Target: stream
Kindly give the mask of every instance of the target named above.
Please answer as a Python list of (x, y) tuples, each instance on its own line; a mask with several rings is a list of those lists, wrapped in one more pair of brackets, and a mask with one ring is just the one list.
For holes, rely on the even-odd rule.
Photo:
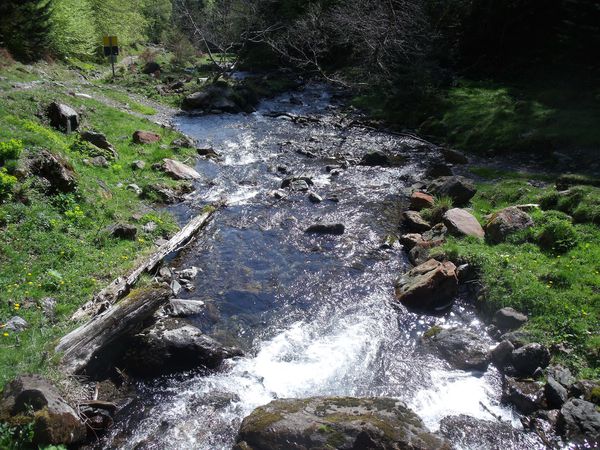
[[(427, 161), (440, 155), (418, 140), (357, 127), (343, 127), (337, 101), (323, 85), (307, 85), (302, 91), (262, 102), (255, 113), (178, 117), (175, 122), (181, 131), (197, 140), (201, 147), (212, 147), (222, 157), (218, 160), (200, 159), (195, 166), (203, 178), (189, 200), (170, 209), (182, 224), (198, 213), (203, 206), (223, 200), (229, 205), (218, 212), (204, 233), (169, 263), (178, 268), (195, 266), (201, 269), (193, 291), (183, 291), (178, 297), (205, 301), (205, 311), (188, 320), (222, 343), (241, 347), (246, 356), (225, 362), (220, 371), (191, 373), (139, 383), (137, 396), (120, 415), (114, 429), (101, 442), (102, 448), (146, 449), (231, 449), (241, 420), (255, 408), (277, 398), (321, 396), (387, 396), (404, 400), (434, 432), (444, 416), (464, 414), (493, 422), (498, 417), (520, 428), (518, 417), (508, 408), (500, 405), (501, 378), (492, 366), (484, 374), (451, 370), (445, 362), (420, 350), (419, 337), (433, 325), (463, 325), (485, 335), (484, 328), (466, 298), (458, 298), (450, 310), (434, 317), (410, 312), (394, 300), (394, 281), (411, 267), (401, 246), (381, 247), (387, 235), (399, 233), (398, 224), (412, 184), (421, 180)], [(404, 156), (407, 162), (399, 167), (369, 167), (352, 164), (338, 171), (328, 172), (325, 166), (359, 160), (367, 152), (376, 150)], [(319, 204), (310, 201), (306, 192), (287, 192), (287, 198), (276, 198), (271, 191), (279, 188), (285, 176), (310, 176), (313, 191), (324, 199)], [(339, 236), (305, 234), (304, 229), (315, 223), (343, 223), (346, 232)], [(540, 448), (534, 439), (525, 448), (523, 442), (498, 442), (498, 449)], [(302, 123), (290, 119), (290, 114), (320, 118)], [(490, 448), (463, 444), (453, 442), (459, 448)], [(273, 111), (288, 113), (278, 117)]]

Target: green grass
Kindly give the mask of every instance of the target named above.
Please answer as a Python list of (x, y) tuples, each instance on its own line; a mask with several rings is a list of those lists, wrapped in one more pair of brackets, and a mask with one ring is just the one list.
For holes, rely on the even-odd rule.
[[(479, 306), (487, 315), (504, 306), (510, 306), (530, 314), (530, 320), (525, 327), (531, 338), (546, 344), (563, 343), (575, 350), (570, 356), (558, 355), (558, 361), (568, 365), (582, 376), (594, 378), (600, 377), (600, 269), (600, 228), (587, 219), (571, 225), (567, 215), (557, 211), (560, 202), (544, 204), (545, 209), (532, 213), (535, 225), (531, 230), (512, 236), (507, 242), (492, 246), (478, 239), (464, 239), (450, 238), (446, 244), (435, 252), (440, 252), (459, 262), (468, 262), (478, 267), (485, 294), (483, 302)], [(510, 175), (506, 172), (504, 179), (479, 183), (477, 195), (473, 198), (473, 211), (481, 222), (485, 222), (484, 216), (506, 206), (532, 202), (537, 203), (557, 193), (553, 187), (540, 188), (529, 185), (520, 174)], [(578, 187), (574, 191), (584, 190), (584, 195), (578, 195), (576, 200), (566, 201), (570, 195), (559, 196), (564, 203), (562, 209), (568, 212), (591, 208), (600, 201), (600, 188)], [(570, 235), (568, 245), (551, 248), (544, 247), (542, 237), (548, 230), (558, 232), (551, 226), (558, 222), (575, 231)]]
[[(136, 260), (154, 250), (153, 241), (158, 237), (171, 235), (178, 227), (172, 217), (142, 202), (135, 193), (125, 188), (130, 182), (141, 186), (156, 182), (173, 186), (177, 183), (150, 167), (164, 157), (185, 158), (193, 155), (193, 149), (180, 149), (176, 155), (171, 149), (160, 148), (162, 144), (170, 144), (179, 134), (103, 104), (97, 100), (72, 97), (63, 92), (35, 87), (27, 90), (0, 93), (0, 142), (16, 138), (23, 142), (25, 150), (21, 156), (22, 162), (43, 148), (63, 155), (70, 161), (78, 175), (78, 190), (71, 194), (47, 196), (36, 189), (36, 177), (25, 178), (17, 185), (13, 200), (0, 203), (0, 325), (15, 315), (23, 317), (31, 327), (21, 334), (0, 330), (0, 386), (19, 373), (53, 371), (52, 351), (55, 341), (76, 325), (67, 320), (73, 312), (113, 279), (134, 266)], [(121, 156), (106, 169), (84, 164), (86, 156), (75, 149), (76, 135), (65, 135), (47, 126), (38, 116), (52, 99), (61, 101), (81, 110), (82, 128), (103, 132)], [(106, 228), (117, 221), (138, 225), (138, 239), (134, 241), (119, 240), (109, 237)], [(133, 143), (131, 137), (137, 128), (157, 132), (163, 137), (158, 144), (140, 146)], [(35, 78), (27, 71), (13, 67), (0, 73), (11, 81)], [(42, 310), (42, 298), (53, 297), (57, 303), (55, 320), (46, 317)], [(157, 222), (159, 228), (151, 233), (142, 233), (141, 226), (149, 221)], [(147, 168), (141, 171), (131, 170), (131, 161), (144, 159)]]

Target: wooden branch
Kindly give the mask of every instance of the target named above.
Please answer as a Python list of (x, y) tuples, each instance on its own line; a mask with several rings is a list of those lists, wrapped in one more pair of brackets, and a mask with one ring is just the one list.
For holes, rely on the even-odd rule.
[(225, 204), (221, 204), (195, 217), (167, 242), (160, 247), (156, 252), (146, 259), (134, 270), (126, 277), (120, 277), (115, 280), (105, 288), (95, 295), (93, 299), (85, 304), (74, 313), (70, 320), (78, 321), (97, 314), (122, 298), (130, 291), (142, 274), (150, 272), (168, 255), (175, 251), (179, 250), (181, 246), (185, 244), (193, 238), (197, 232), (207, 224), (215, 211)]
[(85, 373), (91, 362), (104, 369), (110, 365), (105, 360), (106, 355), (113, 356), (120, 350), (119, 345), (112, 345), (119, 339), (138, 331), (144, 321), (151, 317), (158, 307), (172, 296), (171, 288), (164, 286), (142, 289), (133, 292), (126, 298), (105, 311), (88, 322), (65, 336), (61, 339), (55, 349), (55, 353), (62, 353), (61, 364), (62, 368), (68, 372), (77, 374)]

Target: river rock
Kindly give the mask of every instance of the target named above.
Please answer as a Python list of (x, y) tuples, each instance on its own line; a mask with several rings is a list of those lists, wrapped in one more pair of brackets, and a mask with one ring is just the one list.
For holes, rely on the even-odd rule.
[(19, 422), (25, 416), (29, 415), (30, 407), (33, 412), (33, 440), (35, 444), (44, 446), (49, 445), (67, 445), (81, 442), (86, 436), (86, 429), (71, 406), (63, 399), (51, 383), (43, 377), (36, 375), (25, 375), (19, 377), (5, 386), (0, 403), (0, 421), (12, 422)]
[(435, 202), (433, 196), (422, 192), (416, 192), (412, 193), (410, 200), (410, 209), (416, 211), (420, 211), (424, 209), (433, 207)]
[(209, 159), (218, 159), (221, 157), (220, 156), (213, 148), (209, 147), (200, 147), (196, 149), (197, 154), (201, 156), (203, 156)]
[(299, 191), (308, 191), (310, 186), (314, 185), (314, 183), (310, 177), (304, 176), (298, 177), (291, 177), (285, 178), (282, 182), (280, 187), (283, 189), (288, 188), (292, 190)]
[(321, 203), (323, 200), (323, 198), (319, 195), (316, 193), (311, 191), (311, 192), (308, 193), (308, 198), (310, 202), (315, 203)]
[(395, 290), (396, 298), (402, 303), (410, 307), (425, 309), (435, 308), (449, 303), (456, 295), (458, 291), (458, 282), (455, 265), (448, 261), (443, 263), (431, 258), (423, 264), (419, 265), (400, 277), (396, 284)]
[(400, 241), (401, 243), (405, 248), (405, 249), (409, 251), (417, 245), (418, 245), (424, 242), (422, 235), (417, 233), (407, 233), (409, 234), (404, 234), (400, 237)]
[(550, 354), (547, 348), (540, 344), (536, 343), (529, 343), (513, 351), (511, 356), (512, 362), (517, 372), (521, 376), (532, 376), (538, 367), (542, 369), (547, 367), (550, 361)]
[(205, 303), (200, 300), (194, 300), (186, 299), (188, 300), (178, 299), (171, 299), (166, 307), (167, 314), (173, 317), (187, 317), (193, 315), (198, 314), (204, 311), (205, 307)]
[(187, 136), (183, 136), (172, 141), (171, 146), (177, 148), (192, 148), (195, 146), (195, 142), (192, 138)]
[(433, 328), (424, 334), (423, 341), (424, 345), (445, 360), (453, 367), (460, 370), (470, 370), (485, 371), (490, 361), (488, 345), (481, 337), (468, 329), (460, 328), (441, 329), (437, 328)]
[(361, 160), (359, 164), (365, 166), (390, 166), (391, 164), (390, 158), (385, 153), (378, 151), (373, 151), (375, 152), (370, 152), (364, 155)]
[(594, 404), (584, 400), (571, 398), (562, 406), (559, 417), (559, 430), (570, 440), (576, 443), (586, 443), (588, 448), (597, 448), (600, 443), (600, 413)]
[(458, 206), (465, 206), (475, 194), (476, 190), (474, 183), (470, 180), (461, 176), (448, 176), (446, 177), (441, 177), (433, 181), (428, 187), (429, 192), (439, 197), (444, 196), (448, 196), (452, 198), (455, 205)]
[(93, 166), (106, 168), (109, 167), (109, 163), (107, 159), (103, 156), (97, 156), (92, 158), (90, 162)]
[(116, 238), (127, 240), (135, 240), (137, 233), (137, 229), (134, 225), (118, 223), (110, 226), (107, 229), (110, 235)]
[(160, 169), (172, 178), (176, 180), (196, 180), (201, 178), (201, 175), (193, 168), (181, 162), (172, 159), (164, 158)]
[(199, 367), (215, 368), (219, 366), (224, 359), (243, 355), (239, 349), (225, 346), (203, 333), (197, 328), (178, 319), (166, 318), (158, 321), (153, 325), (132, 338), (122, 363), (130, 372), (142, 377), (155, 376), (195, 369)]
[(534, 381), (519, 381), (510, 377), (505, 377), (502, 396), (502, 401), (514, 405), (519, 412), (526, 415), (530, 414), (540, 409), (545, 409), (547, 405), (545, 400), (544, 389), (541, 383)]
[(491, 350), (491, 358), (495, 366), (501, 369), (511, 362), (512, 352), (514, 348), (513, 344), (509, 340), (504, 340)]
[(445, 212), (443, 216), (443, 221), (451, 234), (459, 236), (472, 236), (480, 238), (484, 238), (484, 231), (483, 229), (475, 217), (464, 209), (454, 208)]
[(415, 211), (405, 211), (402, 216), (403, 220), (403, 224), (411, 231), (422, 232), (429, 230), (431, 227), (431, 225), (423, 219), (419, 213)]
[(85, 422), (90, 432), (89, 437), (93, 439), (97, 436), (97, 433), (105, 431), (112, 427), (114, 420), (113, 418), (118, 407), (113, 403), (99, 400), (90, 400), (88, 401), (84, 401), (78, 405), (78, 411), (81, 417)]
[(181, 184), (176, 187), (171, 187), (157, 183), (144, 186), (142, 196), (146, 198), (166, 204), (172, 204), (184, 200), (186, 195), (193, 191), (193, 186), (190, 184)]
[(74, 109), (67, 105), (56, 102), (52, 102), (47, 109), (47, 113), (51, 126), (68, 134), (69, 133), (76, 131), (79, 126), (79, 115)]
[(136, 130), (133, 135), (133, 142), (137, 144), (150, 144), (158, 142), (161, 140), (161, 136), (156, 133), (148, 131)]
[(457, 448), (466, 449), (493, 450), (544, 448), (543, 444), (537, 436), (533, 433), (526, 433), (513, 427), (510, 422), (491, 421), (479, 419), (465, 415), (445, 416), (440, 422), (440, 430), (441, 434), (450, 440)]
[(218, 110), (230, 113), (239, 113), (242, 109), (238, 103), (239, 97), (230, 86), (217, 84), (208, 86), (203, 90), (189, 95), (185, 97), (182, 103), (182, 108), (188, 110), (198, 109), (206, 111)]
[(493, 324), (497, 326), (499, 330), (503, 331), (507, 331), (514, 330), (520, 327), (526, 323), (528, 319), (526, 315), (517, 311), (510, 307), (500, 308), (494, 315), (493, 318)]
[(420, 418), (403, 403), (397, 400), (383, 397), (375, 398), (318, 397), (305, 399), (287, 399), (275, 400), (264, 406), (257, 408), (243, 420), (236, 441), (236, 450), (306, 449), (324, 449), (328, 448), (347, 449), (425, 449), (432, 450), (451, 449), (450, 444), (427, 429)]
[(567, 389), (555, 380), (552, 376), (548, 376), (546, 384), (544, 388), (545, 396), (549, 407), (556, 408), (560, 408), (567, 401), (568, 395)]
[(426, 262), (430, 259), (430, 247), (420, 244), (415, 246), (409, 251), (408, 256), (409, 260), (414, 266), (418, 266)]
[(551, 377), (559, 383), (564, 387), (568, 389), (577, 381), (568, 368), (558, 365), (551, 365), (546, 370), (547, 377)]
[(80, 133), (80, 137), (85, 141), (89, 142), (95, 146), (101, 149), (106, 150), (111, 157), (116, 160), (119, 156), (113, 145), (109, 143), (105, 135), (104, 134), (92, 131), (84, 131)]
[(496, 244), (504, 241), (508, 236), (517, 232), (533, 226), (533, 222), (529, 214), (516, 207), (508, 207), (493, 214), (485, 226), (486, 236), (486, 240), (491, 243)]
[(77, 177), (73, 167), (66, 159), (45, 149), (38, 152), (32, 159), (29, 164), (31, 172), (35, 175), (43, 178), (47, 180), (49, 184), (51, 193), (69, 193), (75, 191), (77, 187)]
[(311, 234), (323, 234), (340, 235), (344, 234), (345, 230), (345, 226), (342, 224), (315, 224), (308, 227), (304, 232)]
[(452, 176), (453, 174), (452, 167), (445, 163), (441, 162), (432, 162), (429, 166), (425, 172), (425, 178), (436, 178), (446, 176)]
[(443, 148), (441, 151), (443, 156), (448, 163), (453, 164), (467, 164), (469, 161), (467, 157), (462, 153), (456, 150), (451, 149), (447, 148)]

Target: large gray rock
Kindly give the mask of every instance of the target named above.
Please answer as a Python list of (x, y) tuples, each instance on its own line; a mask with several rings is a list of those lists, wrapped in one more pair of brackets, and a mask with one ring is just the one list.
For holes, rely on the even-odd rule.
[(18, 316), (14, 316), (4, 324), (4, 331), (10, 331), (18, 333), (22, 332), (28, 328), (29, 324), (22, 317)]
[(499, 330), (503, 331), (507, 331), (514, 330), (520, 327), (526, 323), (528, 319), (526, 315), (517, 311), (510, 307), (500, 308), (494, 315), (493, 318), (493, 323), (497, 326)]
[(76, 131), (79, 126), (79, 115), (74, 109), (67, 105), (56, 102), (52, 102), (47, 109), (47, 113), (51, 126), (66, 133), (70, 133)]
[(445, 212), (443, 216), (443, 221), (449, 232), (454, 235), (459, 236), (472, 236), (480, 238), (483, 238), (485, 233), (483, 229), (475, 217), (464, 209), (454, 208)]
[(508, 207), (493, 214), (485, 226), (486, 240), (491, 243), (499, 243), (504, 241), (508, 236), (517, 232), (533, 226), (533, 222), (530, 216), (522, 210), (516, 207)]
[(63, 157), (46, 150), (40, 150), (31, 160), (29, 165), (31, 172), (35, 175), (46, 179), (49, 184), (51, 193), (69, 193), (75, 191), (77, 187), (77, 178), (73, 166)]
[(351, 398), (339, 397), (323, 398), (319, 398), (275, 400), (264, 406), (257, 408), (243, 420), (237, 438), (236, 450), (268, 450), (349, 449), (410, 450), (422, 449), (432, 450), (451, 449), (450, 444), (442, 438), (430, 432), (418, 416), (398, 400), (387, 398)]
[(5, 386), (0, 403), (0, 421), (17, 424), (32, 411), (33, 431), (34, 429), (33, 442), (39, 445), (68, 445), (83, 441), (86, 436), (86, 428), (74, 410), (61, 396), (48, 380), (36, 375), (21, 376)]
[(476, 190), (474, 183), (470, 180), (461, 176), (448, 176), (446, 177), (441, 177), (433, 181), (428, 188), (429, 192), (439, 197), (446, 196), (453, 198), (454, 205), (459, 206), (465, 206), (475, 194)]
[(546, 383), (545, 388), (545, 395), (549, 406), (553, 408), (560, 408), (567, 401), (568, 395), (567, 389), (563, 386), (551, 376), (549, 376)]
[(440, 432), (458, 448), (465, 449), (495, 450), (516, 449), (525, 449), (544, 448), (544, 445), (540, 438), (534, 433), (526, 433), (513, 427), (510, 422), (489, 421), (480, 419), (465, 415), (460, 415), (456, 416), (448, 416), (443, 418), (440, 423)]
[(542, 369), (546, 368), (550, 361), (550, 354), (547, 348), (540, 344), (536, 343), (529, 343), (513, 351), (511, 359), (518, 375), (523, 376), (532, 376), (538, 367)]
[(181, 320), (172, 318), (166, 318), (158, 321), (153, 325), (132, 338), (122, 363), (129, 371), (139, 376), (148, 377), (195, 369), (199, 367), (216, 368), (224, 359), (243, 355), (239, 349), (225, 346), (201, 332), (198, 328), (192, 326)]
[(547, 405), (545, 398), (543, 384), (535, 381), (519, 381), (510, 377), (505, 377), (502, 396), (502, 402), (511, 404), (521, 413), (527, 415), (532, 413), (540, 409), (545, 409)]
[(176, 180), (196, 180), (201, 178), (201, 175), (193, 168), (179, 161), (171, 159), (165, 158), (161, 167), (162, 172), (163, 171), (172, 178)]
[(433, 328), (423, 336), (423, 342), (426, 348), (430, 349), (436, 354), (447, 361), (453, 367), (460, 370), (473, 370), (484, 371), (490, 363), (490, 356), (487, 343), (477, 334), (469, 330), (461, 328), (457, 328), (443, 329)]
[(396, 284), (395, 291), (397, 299), (402, 303), (410, 307), (426, 309), (442, 306), (451, 302), (458, 292), (458, 279), (456, 273), (456, 266), (450, 262), (440, 262), (434, 259), (430, 259), (424, 263), (412, 269), (408, 272), (400, 277)]
[(562, 433), (570, 440), (576, 443), (585, 443), (589, 446), (582, 448), (599, 448), (600, 444), (600, 413), (594, 404), (581, 399), (570, 399), (562, 406), (559, 418), (559, 426)]
[(202, 91), (191, 94), (184, 98), (182, 104), (182, 108), (188, 110), (200, 109), (206, 111), (217, 109), (224, 112), (237, 113), (243, 110), (238, 103), (240, 98), (231, 87), (227, 86), (214, 84), (209, 86)]

